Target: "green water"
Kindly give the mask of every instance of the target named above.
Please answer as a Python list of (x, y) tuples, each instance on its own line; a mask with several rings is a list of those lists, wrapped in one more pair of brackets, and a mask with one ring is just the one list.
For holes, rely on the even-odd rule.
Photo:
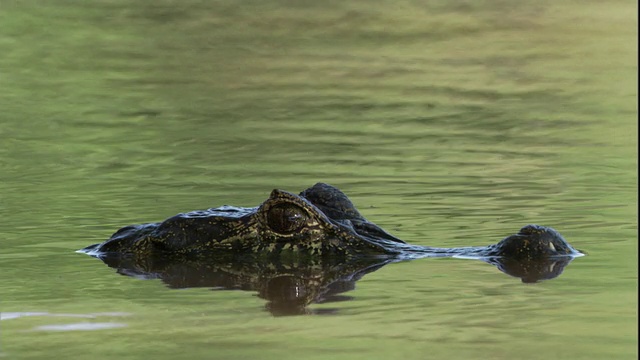
[[(633, 359), (637, 357), (637, 5), (629, 1), (352, 1), (348, 2), (270, 1), (18, 1), (0, 0), (0, 312), (0, 356), (10, 359), (358, 359)], [(256, 206), (276, 187), (297, 193), (320, 180), (343, 189), (367, 218), (410, 243), (438, 246), (483, 245), (496, 242), (529, 222), (553, 226), (588, 256), (573, 261), (559, 278), (527, 285), (478, 260), (426, 259), (389, 265), (364, 277), (348, 295), (351, 301), (309, 305), (311, 310), (327, 310), (329, 315), (275, 317), (265, 310), (265, 301), (249, 291), (170, 290), (159, 280), (144, 280), (118, 275), (104, 263), (73, 251), (108, 238), (119, 226), (160, 220), (180, 212), (222, 205)], [(104, 329), (50, 328), (78, 323), (111, 326)]]

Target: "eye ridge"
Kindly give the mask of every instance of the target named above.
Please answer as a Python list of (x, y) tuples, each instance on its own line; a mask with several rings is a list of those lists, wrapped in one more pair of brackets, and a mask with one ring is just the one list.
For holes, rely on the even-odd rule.
[(275, 232), (285, 235), (289, 235), (294, 233), (304, 227), (307, 221), (308, 217), (305, 211), (299, 206), (291, 204), (277, 204), (268, 209), (267, 216), (267, 222), (269, 227)]

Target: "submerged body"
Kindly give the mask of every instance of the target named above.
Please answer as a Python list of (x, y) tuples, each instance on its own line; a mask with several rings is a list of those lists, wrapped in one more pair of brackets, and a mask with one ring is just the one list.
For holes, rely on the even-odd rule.
[(411, 245), (393, 236), (361, 216), (346, 195), (336, 188), (326, 184), (319, 183), (297, 195), (279, 190), (273, 190), (269, 198), (258, 207), (246, 208), (227, 206), (176, 215), (162, 222), (128, 226), (119, 230), (103, 243), (93, 245), (81, 250), (92, 255), (113, 254), (144, 256), (226, 256), (232, 259), (253, 258), (319, 258), (336, 260), (363, 257), (413, 258), (435, 256), (506, 257), (517, 259), (534, 259), (558, 256), (577, 256), (581, 255), (558, 232), (548, 227), (533, 225), (524, 226), (517, 234), (509, 236), (496, 244), (478, 247), (440, 248)]

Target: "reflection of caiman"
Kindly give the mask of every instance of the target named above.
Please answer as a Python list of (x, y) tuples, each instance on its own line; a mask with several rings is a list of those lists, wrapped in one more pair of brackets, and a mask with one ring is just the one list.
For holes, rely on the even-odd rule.
[(273, 261), (212, 261), (212, 259), (183, 259), (179, 261), (162, 257), (146, 257), (142, 259), (132, 257), (107, 255), (99, 257), (109, 266), (116, 269), (118, 273), (140, 279), (160, 279), (170, 288), (176, 289), (204, 287), (219, 290), (233, 290), (256, 291), (259, 297), (267, 300), (266, 308), (274, 315), (322, 314), (333, 313), (334, 309), (313, 310), (306, 307), (312, 303), (330, 303), (348, 300), (352, 298), (341, 294), (355, 288), (355, 282), (365, 275), (395, 260), (373, 258), (359, 259), (338, 264), (327, 264), (323, 262), (306, 261), (301, 263)]
[[(176, 289), (205, 287), (220, 290), (234, 290), (255, 291), (259, 296), (267, 301), (266, 307), (273, 315), (324, 314), (333, 314), (337, 308), (308, 309), (307, 305), (314, 303), (327, 304), (353, 299), (343, 293), (353, 290), (357, 281), (367, 274), (375, 271), (387, 264), (403, 260), (395, 259), (369, 257), (349, 260), (341, 263), (328, 264), (322, 261), (284, 262), (276, 260), (268, 261), (211, 261), (214, 259), (183, 259), (179, 261), (160, 256), (140, 258), (125, 256), (103, 255), (99, 257), (109, 266), (117, 269), (118, 273), (140, 279), (161, 279), (168, 287)], [(556, 258), (530, 259), (519, 260), (507, 258), (488, 258), (482, 259), (495, 265), (503, 272), (515, 277), (521, 278), (523, 282), (535, 282), (558, 277), (573, 258), (564, 256)]]
[(228, 206), (176, 215), (163, 222), (128, 226), (121, 229), (105, 242), (87, 247), (81, 251), (102, 257), (106, 254), (130, 255), (139, 259), (159, 255), (185, 259), (214, 255), (235, 261), (245, 259), (286, 260), (320, 259), (326, 263), (338, 263), (357, 258), (378, 257), (398, 259), (406, 259), (436, 256), (501, 257), (519, 260), (532, 260), (553, 257), (572, 257), (580, 255), (560, 234), (551, 228), (534, 225), (526, 225), (517, 234), (509, 236), (496, 244), (485, 246), (453, 248), (439, 248), (411, 245), (389, 234), (360, 215), (349, 199), (339, 190), (327, 184), (319, 183), (297, 195), (274, 189), (270, 197), (256, 208), (241, 208)]

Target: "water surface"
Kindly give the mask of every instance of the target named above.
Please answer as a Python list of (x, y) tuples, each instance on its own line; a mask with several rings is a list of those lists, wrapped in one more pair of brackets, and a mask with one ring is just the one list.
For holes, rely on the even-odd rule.
[[(1, 301), (0, 354), (11, 359), (87, 358), (291, 359), (425, 359), (628, 359), (637, 358), (637, 17), (637, 6), (627, 1), (450, 2), (388, 1), (314, 2), (268, 1), (94, 1), (55, 0), (44, 3), (0, 1), (0, 234)], [(342, 301), (309, 305), (310, 315), (275, 317), (254, 291), (213, 291), (207, 288), (170, 289), (161, 281), (119, 275), (99, 261), (73, 251), (108, 238), (120, 226), (163, 219), (180, 212), (222, 205), (256, 206), (275, 188), (299, 192), (320, 180), (341, 188), (367, 218), (408, 242), (443, 247), (484, 245), (497, 242), (529, 222), (552, 226), (588, 255), (571, 263), (558, 278), (528, 285), (480, 261), (461, 259), (426, 259), (390, 264), (363, 277)]]

